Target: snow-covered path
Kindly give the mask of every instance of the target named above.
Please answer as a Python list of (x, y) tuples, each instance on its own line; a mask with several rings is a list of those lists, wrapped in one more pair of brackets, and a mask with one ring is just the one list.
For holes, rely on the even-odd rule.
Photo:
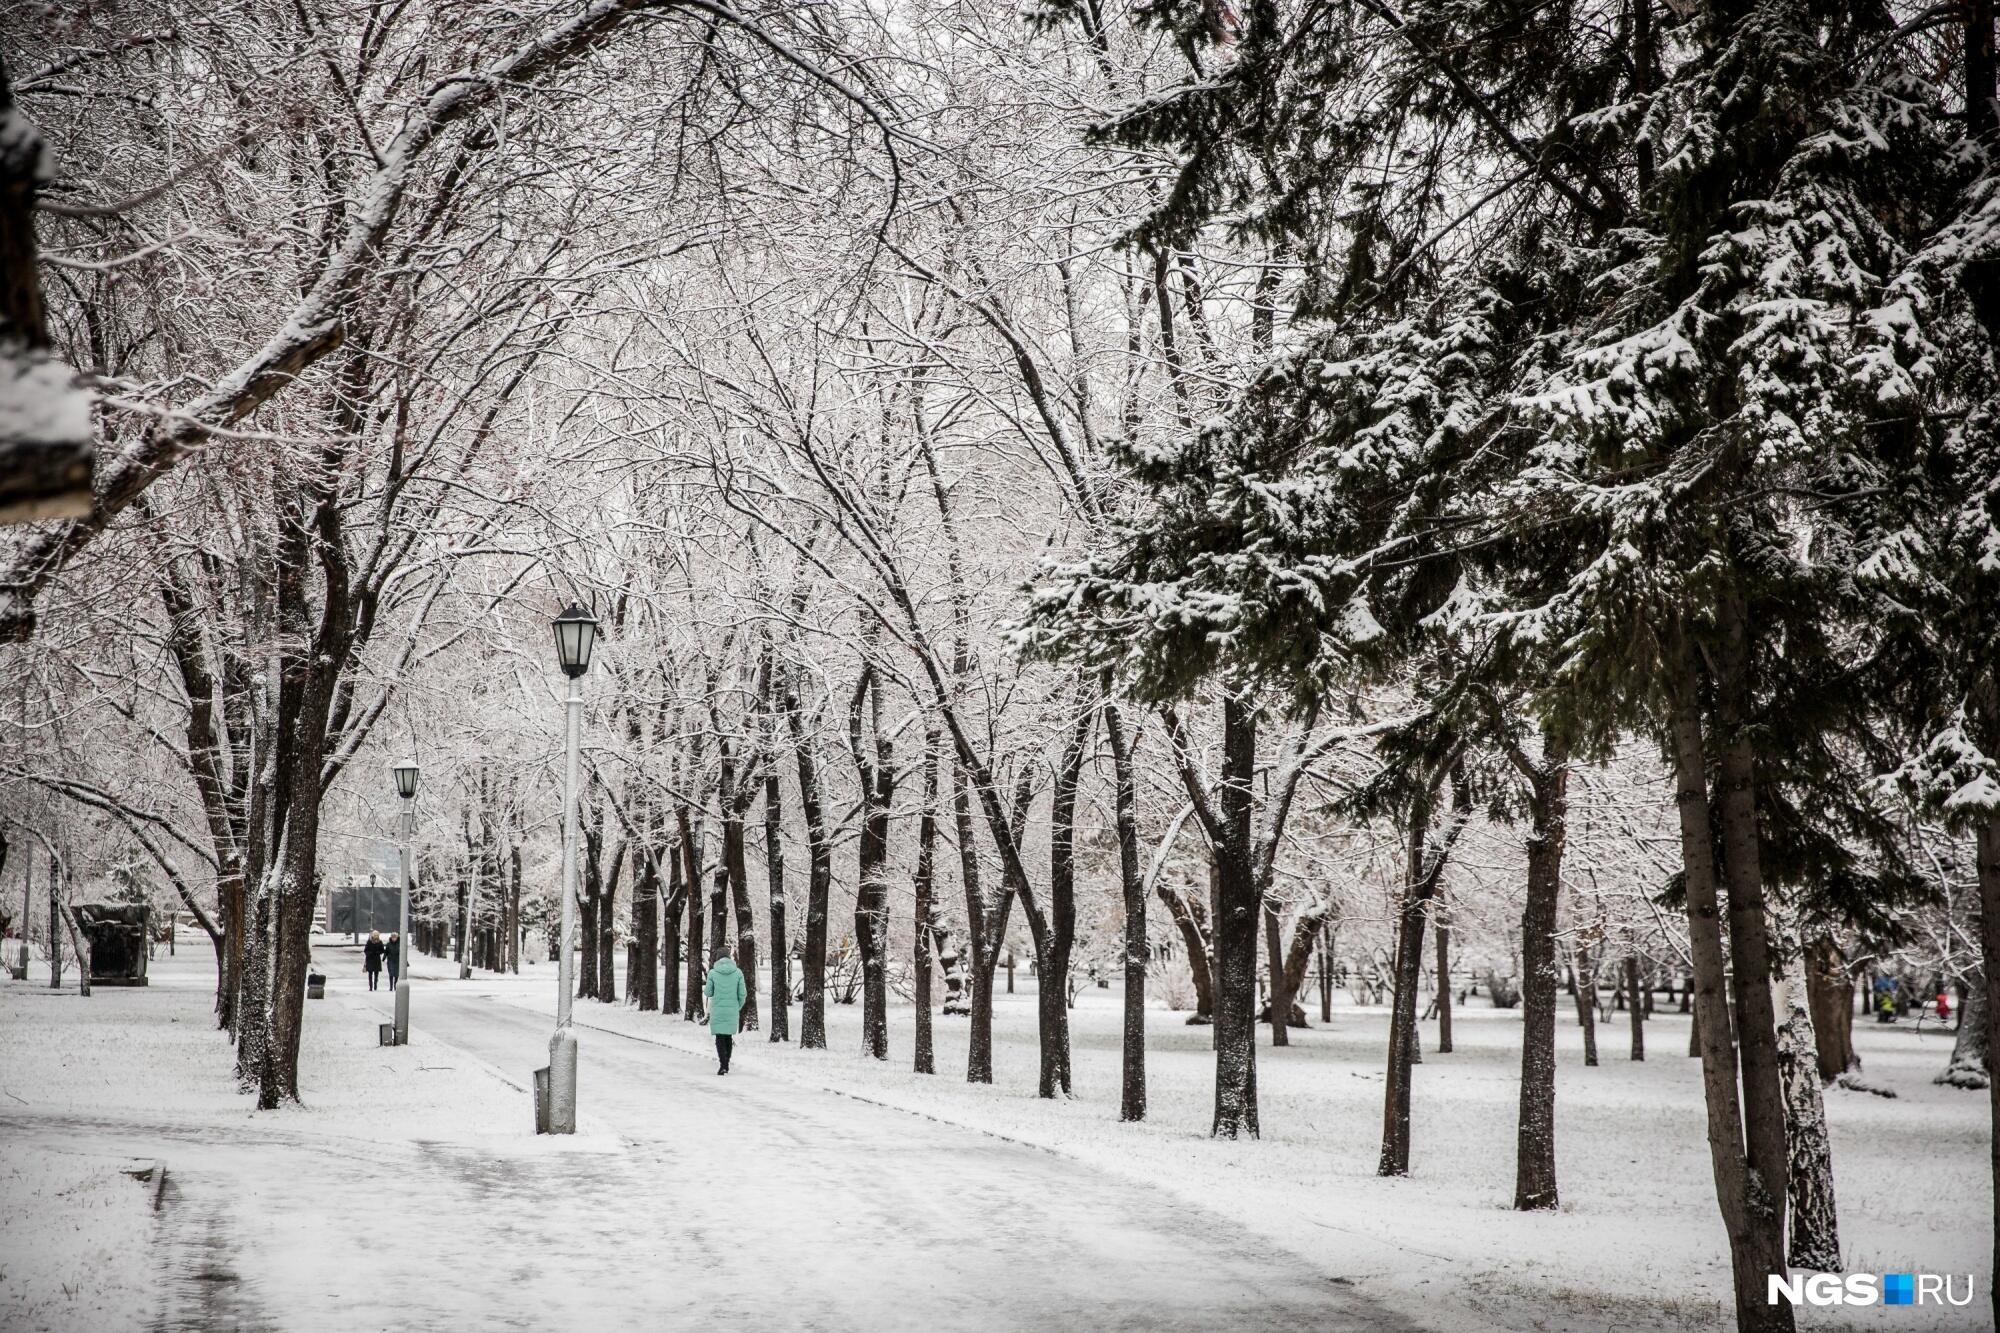
[[(585, 1030), (580, 1085), (585, 1131), (572, 1151), (556, 1146), (524, 1158), (436, 1144), (413, 1163), (412, 1204), (439, 1225), (397, 1228), (424, 1256), (401, 1281), (365, 1281), (327, 1322), (344, 1331), (389, 1325), (399, 1304), (418, 1327), (460, 1316), (471, 1327), (673, 1326), (859, 1328), (1397, 1328), (1398, 1322), (1289, 1256), (1264, 1254), (1219, 1219), (1155, 1191), (1026, 1146), (757, 1074), (753, 1063), (718, 1079), (711, 1062), (641, 1039)], [(420, 987), (423, 1028), (437, 1038), (517, 1076), (545, 1060), (548, 1020), (511, 1004)], [(505, 1253), (511, 1271), (494, 1272), (481, 1256)]]
[[(306, 1105), (257, 1114), (236, 1089), (197, 959), (163, 960), (150, 990), (104, 991), (94, 998), (0, 983), (0, 1327), (67, 1333), (69, 1329), (367, 1333), (371, 1330), (939, 1329), (1412, 1328), (1327, 1271), (1168, 1191), (1033, 1146), (779, 1077), (756, 1038), (728, 1079), (686, 1046), (699, 1035), (673, 1023), (680, 1047), (585, 1027), (578, 1136), (534, 1136), (527, 1075), (545, 1060), (551, 1017), (490, 990), (420, 977), (411, 1045), (381, 1049), (374, 1034), (391, 996), (341, 984), (307, 1008)], [(144, 1178), (156, 1160), (168, 1165), (161, 1208)]]
[[(420, 960), (411, 1045), (384, 1049), (374, 1039), (391, 994), (366, 992), (355, 949), (323, 943), (328, 997), (306, 1005), (301, 1105), (259, 1114), (237, 1088), (211, 1010), (213, 964), (195, 952), (155, 960), (152, 987), (77, 995), (0, 978), (0, 1329), (99, 1330), (645, 1329), (783, 1322), (813, 1328), (1269, 1327), (1690, 1333), (1725, 1323), (1726, 1253), (1707, 1176), (1698, 1072), (1685, 1057), (1582, 1067), (1576, 1028), (1559, 1030), (1564, 1208), (1534, 1217), (1510, 1212), (1517, 1015), (1474, 1007), (1461, 1014), (1457, 1053), (1425, 1063), (1418, 1087), (1420, 1169), (1399, 1181), (1374, 1175), (1384, 1013), (1349, 1007), (1259, 1061), (1265, 1138), (1222, 1144), (1205, 1137), (1213, 1056), (1204, 1033), (1162, 1009), (1148, 1027), (1150, 1118), (1139, 1126), (1116, 1122), (1121, 1011), (1115, 992), (1082, 991), (1074, 1011), (1077, 1099), (1036, 1099), (1034, 995), (999, 997), (993, 1087), (964, 1084), (965, 1023), (940, 1021), (935, 1078), (910, 1072), (910, 1009), (891, 1008), (891, 1062), (861, 1057), (857, 1007), (829, 1007), (830, 1050), (804, 1051), (748, 1033), (731, 1077), (718, 1080), (701, 1026), (620, 1003), (579, 1002), (583, 1134), (534, 1137), (527, 1084), (553, 1026), (552, 972), (458, 980), (452, 964)], [(1872, 1076), (1900, 1098), (1830, 1093), (1846, 1255), (1856, 1271), (1986, 1272), (1985, 1101), (1931, 1084), (1951, 1034), (1871, 1025), (1856, 1031)], [(1991, 1322), (1970, 1311), (1896, 1313), (1900, 1333), (1959, 1333)], [(1886, 1330), (1879, 1310), (1802, 1311), (1801, 1329)], [(1658, 1050), (1684, 1051), (1685, 1018), (1661, 1012)], [(144, 1179), (156, 1159), (169, 1164), (163, 1208)]]

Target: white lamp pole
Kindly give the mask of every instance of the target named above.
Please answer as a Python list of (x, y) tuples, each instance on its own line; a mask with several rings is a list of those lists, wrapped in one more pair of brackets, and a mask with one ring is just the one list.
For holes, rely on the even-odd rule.
[(399, 925), (397, 937), (397, 978), (394, 1001), (394, 1032), (396, 1045), (408, 1044), (410, 995), (410, 973), (413, 954), (409, 930), (409, 914), (413, 865), (412, 846), (415, 829), (413, 802), (419, 775), (418, 765), (412, 760), (394, 765), (392, 769), (402, 806), (399, 818)]
[(579, 827), (578, 798), (583, 701), (581, 678), (588, 668), (598, 622), (582, 607), (574, 604), (553, 622), (560, 666), (569, 680), (566, 701), (566, 759), (561, 877), (561, 923), (558, 968), (557, 1026), (550, 1045), (548, 1128), (550, 1133), (574, 1133), (576, 1112), (577, 1044), (572, 1024), (572, 1012)]

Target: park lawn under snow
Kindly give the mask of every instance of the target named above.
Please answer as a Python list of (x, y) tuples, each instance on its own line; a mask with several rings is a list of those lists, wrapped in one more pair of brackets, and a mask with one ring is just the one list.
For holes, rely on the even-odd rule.
[[(306, 1105), (259, 1115), (236, 1089), (208, 1008), (213, 968), (197, 953), (157, 962), (152, 989), (52, 994), (42, 984), (0, 984), (0, 1328), (153, 1327), (165, 1309), (202, 1311), (193, 1327), (229, 1325), (246, 1287), (313, 1327), (424, 1326), (423, 1314), (388, 1305), (413, 1293), (447, 1311), (470, 1234), (489, 1235), (525, 1309), (565, 1310), (574, 1274), (535, 1269), (539, 1229), (613, 1230), (599, 1199), (567, 1196), (568, 1153), (600, 1155), (614, 1176), (622, 1145), (592, 1117), (592, 1032), (582, 1033), (582, 1134), (571, 1140), (536, 1139), (526, 1131), (526, 1068), (497, 1070), (422, 1031), (423, 997), (455, 989), (552, 1014), (554, 969), (458, 982), (450, 965), (422, 960), (413, 1044), (386, 1050), (372, 1043), (388, 995), (368, 996), (337, 949), (330, 999), (308, 1004), (302, 1077)], [(1698, 1066), (1686, 1057), (1686, 1018), (1664, 1011), (1647, 1027), (1649, 1062), (1629, 1063), (1623, 1022), (1599, 1029), (1604, 1064), (1583, 1068), (1578, 1030), (1566, 1010), (1559, 1030), (1558, 1149), (1564, 1207), (1555, 1215), (1514, 1215), (1511, 1200), (1519, 1016), (1475, 1002), (1457, 1014), (1455, 1054), (1435, 1054), (1435, 1023), (1424, 1024), (1426, 1059), (1416, 1075), (1413, 1177), (1377, 1179), (1385, 1012), (1344, 1006), (1282, 1051), (1260, 1048), (1261, 1141), (1219, 1144), (1207, 1138), (1212, 1067), (1207, 1031), (1162, 1008), (1149, 1016), (1151, 1118), (1143, 1126), (1118, 1124), (1118, 992), (1086, 988), (1073, 1013), (1076, 1099), (1037, 1100), (1032, 979), (997, 1000), (994, 1086), (964, 1084), (965, 1019), (936, 1019), (938, 1076), (910, 1073), (912, 1010), (891, 1008), (892, 1061), (861, 1057), (858, 1006), (829, 1006), (830, 1051), (806, 1052), (749, 1034), (738, 1040), (740, 1068), (1026, 1143), (1205, 1205), (1220, 1231), (1257, 1237), (1422, 1327), (1437, 1329), (1651, 1330), (1726, 1326), (1727, 1270), (1703, 1140)], [(1975, 1272), (1987, 1291), (1986, 1098), (1931, 1085), (1950, 1043), (1934, 1025), (1856, 1029), (1870, 1079), (1902, 1094), (1895, 1101), (1839, 1090), (1829, 1095), (1846, 1262), (1855, 1271)], [(1950, 1330), (1986, 1327), (1982, 1310), (1801, 1310), (1802, 1329)], [(579, 1000), (577, 1021), (693, 1052), (709, 1051), (706, 1031), (679, 1018)], [(535, 1181), (543, 1213), (503, 1225), (469, 1213), (489, 1172)], [(123, 1172), (167, 1160), (167, 1209), (154, 1215), (147, 1186)], [(411, 1178), (455, 1182), (410, 1197)]]
[(0, 1155), (0, 1290), (0, 1329), (57, 1333), (72, 1329), (118, 1330), (143, 1328), (151, 1306), (147, 1285), (153, 1214), (151, 1185), (138, 1178), (153, 1164), (66, 1144), (13, 1140)]
[[(419, 1038), (401, 1049), (374, 1045), (374, 1023), (359, 996), (339, 993), (307, 1005), (301, 1072), (306, 1104), (260, 1114), (235, 1086), (229, 1046), (213, 1027), (213, 959), (193, 950), (152, 964), (153, 984), (143, 989), (98, 987), (89, 999), (33, 981), (0, 984), (0, 1329), (97, 1330), (234, 1326), (234, 1292), (255, 1274), (277, 1273), (318, 1299), (349, 1299), (357, 1279), (351, 1245), (329, 1246), (329, 1236), (383, 1250), (402, 1247), (421, 1218), (396, 1196), (396, 1166), (443, 1143), (492, 1155), (545, 1153), (549, 1141), (523, 1134), (522, 1093), (481, 1063)], [(151, 1186), (124, 1173), (150, 1167), (155, 1159), (166, 1162), (165, 1209), (153, 1211)], [(413, 1250), (433, 1270), (442, 1255)]]
[[(1425, 1058), (1414, 1079), (1412, 1177), (1378, 1178), (1387, 1009), (1350, 1007), (1337, 995), (1332, 1024), (1291, 1032), (1291, 1048), (1273, 1051), (1261, 1027), (1258, 1077), (1263, 1138), (1230, 1144), (1207, 1139), (1214, 1067), (1208, 1031), (1161, 1007), (1148, 1016), (1149, 1118), (1144, 1125), (1119, 1124), (1119, 991), (1084, 988), (1072, 1013), (1075, 1099), (1059, 1103), (1038, 1099), (1033, 979), (1021, 976), (1018, 994), (996, 998), (994, 1085), (964, 1083), (967, 1020), (935, 1018), (936, 1077), (911, 1073), (913, 1010), (892, 1004), (890, 1061), (861, 1057), (860, 1006), (828, 1005), (829, 1050), (772, 1049), (761, 1031), (737, 1038), (740, 1065), (1028, 1143), (1170, 1190), (1206, 1206), (1429, 1328), (1706, 1329), (1729, 1324), (1727, 1248), (1713, 1194), (1697, 1060), (1687, 1058), (1688, 1018), (1662, 1009), (1646, 1026), (1647, 1061), (1631, 1063), (1626, 1014), (1598, 1028), (1601, 1065), (1583, 1066), (1581, 1032), (1565, 999), (1558, 1026), (1558, 1166), (1563, 1205), (1555, 1215), (1512, 1212), (1520, 1016), (1477, 999), (1455, 1011), (1453, 1054), (1435, 1053), (1436, 1022), (1423, 1023)], [(1988, 1107), (1985, 1096), (1932, 1085), (1952, 1042), (1935, 1024), (1868, 1025), (1855, 1028), (1868, 1078), (1900, 1094), (1894, 1100), (1838, 1089), (1827, 1092), (1847, 1270), (1977, 1273), (1982, 1304), (1989, 1277)], [(1907, 1309), (1800, 1310), (1801, 1328), (1985, 1329), (1978, 1305), (1960, 1312)], [(676, 1017), (578, 1000), (576, 1021), (695, 1050), (709, 1049), (705, 1031)], [(553, 1010), (553, 970), (543, 963), (515, 977), (473, 981), (514, 1002)], [(587, 1113), (589, 1033), (582, 1054)]]

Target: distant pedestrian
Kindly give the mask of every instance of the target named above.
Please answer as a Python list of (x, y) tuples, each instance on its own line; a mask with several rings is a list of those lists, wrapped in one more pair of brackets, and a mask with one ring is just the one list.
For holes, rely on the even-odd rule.
[(744, 977), (726, 950), (717, 949), (704, 985), (709, 1017), (709, 1029), (714, 1037), (719, 1062), (718, 1075), (726, 1075), (729, 1069), (734, 1037), (739, 1029), (739, 1015), (748, 995)]
[(1936, 1015), (1941, 1024), (1950, 1022), (1951, 1009), (1950, 1000), (1946, 989), (1940, 988), (1936, 996)]
[(385, 947), (384, 954), (390, 984), (392, 988), (397, 984), (400, 970), (400, 940), (398, 935), (392, 932)]
[(378, 982), (383, 963), (385, 948), (384, 943), (378, 933), (372, 930), (364, 946), (364, 967), (367, 977), (369, 991), (378, 989)]

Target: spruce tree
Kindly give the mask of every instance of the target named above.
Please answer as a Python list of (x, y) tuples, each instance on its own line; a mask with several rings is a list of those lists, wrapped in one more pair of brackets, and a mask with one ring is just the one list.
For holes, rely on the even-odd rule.
[(1182, 245), (1206, 227), (1286, 244), (1305, 259), (1301, 335), (1218, 423), (1128, 463), (1155, 503), (1111, 548), (1051, 573), (1035, 604), (1032, 635), (1170, 697), (1215, 672), (1309, 695), (1377, 662), (1384, 648), (1466, 587), (1493, 651), (1465, 659), (1476, 684), (1521, 687), (1548, 731), (1585, 756), (1633, 730), (1657, 738), (1676, 775), (1699, 1014), (1719, 1015), (1731, 985), (1741, 1045), (1718, 1022), (1701, 1024), (1713, 1167), (1732, 1257), (1739, 1328), (1790, 1328), (1790, 1308), (1766, 1303), (1765, 1276), (1783, 1271), (1789, 1152), (1775, 1023), (1769, 888), (1798, 881), (1863, 911), (1901, 883), (1893, 863), (1859, 865), (1851, 841), (1883, 831), (1856, 791), (1870, 756), (1879, 605), (1854, 570), (1927, 415), (1931, 310), (1892, 289), (1926, 244), (1955, 177), (1951, 98), (1926, 80), (1919, 32), (1879, 6), (1797, 0), (1550, 7), (1450, 3), (1222, 7), (1162, 0), (1140, 14), (1182, 44), (1196, 77), (1123, 112), (1099, 131), (1103, 141), (1176, 152), (1170, 187), (1135, 236)]

